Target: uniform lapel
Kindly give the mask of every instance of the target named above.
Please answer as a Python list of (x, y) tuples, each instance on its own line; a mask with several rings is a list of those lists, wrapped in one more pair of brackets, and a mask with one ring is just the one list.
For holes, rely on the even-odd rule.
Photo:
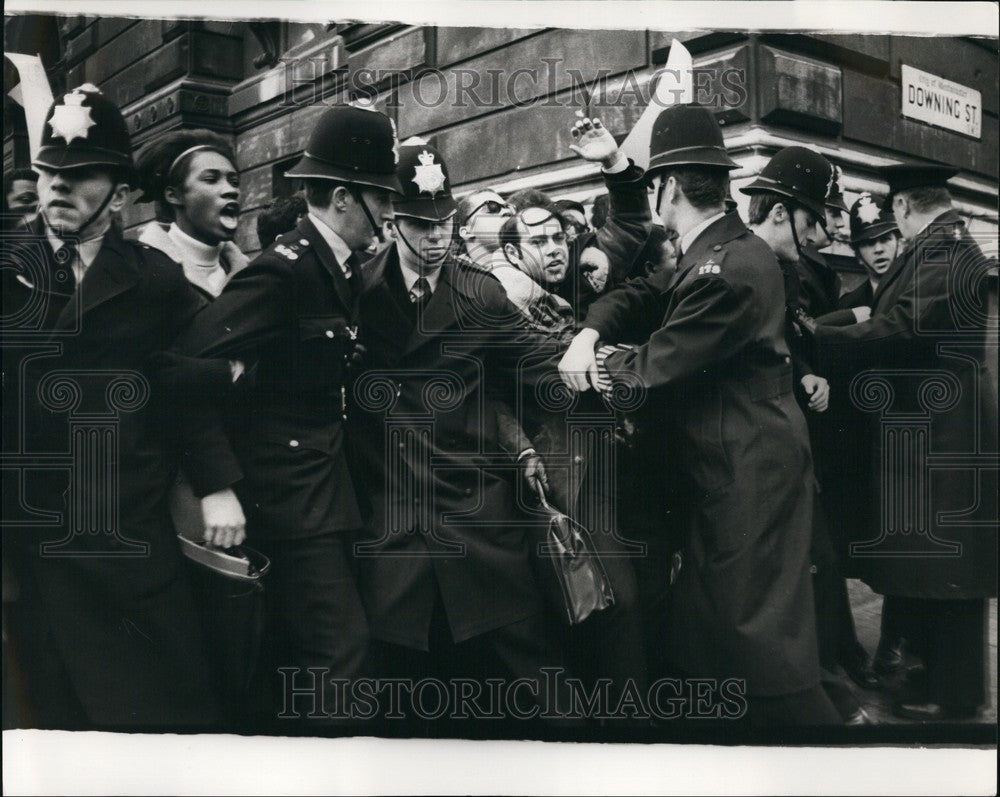
[(75, 322), (73, 318), (73, 307), (79, 304), (80, 312), (85, 314), (102, 305), (139, 283), (141, 276), (137, 255), (119, 233), (111, 229), (106, 235), (98, 254), (85, 272), (84, 276), (71, 301), (60, 316), (59, 323), (60, 329)]
[(450, 262), (444, 264), (441, 269), (437, 285), (425, 309), (421, 320), (413, 330), (404, 349), (404, 354), (409, 353), (427, 341), (434, 338), (442, 330), (452, 325), (456, 319), (452, 294), (453, 290), (452, 273), (453, 266)]
[(307, 216), (299, 222), (297, 230), (309, 243), (313, 248), (319, 260), (331, 276), (335, 290), (345, 308), (352, 309), (355, 304), (356, 295), (341, 266), (335, 255), (323, 236)]
[(367, 292), (365, 300), (367, 326), (363, 333), (367, 336), (380, 338), (385, 350), (393, 353), (394, 358), (399, 356), (413, 332), (413, 324), (402, 302), (406, 301), (401, 272), (395, 253), (395, 247), (390, 246), (382, 254), (375, 256), (383, 258), (381, 263), (372, 262), (368, 264), (373, 272), (378, 273)]

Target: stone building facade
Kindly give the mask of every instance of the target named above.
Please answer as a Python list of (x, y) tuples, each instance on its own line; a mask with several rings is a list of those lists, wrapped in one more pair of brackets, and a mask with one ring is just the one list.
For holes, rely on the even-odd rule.
[[(300, 156), (314, 122), (328, 103), (370, 101), (394, 118), (400, 139), (420, 134), (445, 153), (458, 191), (491, 184), (502, 191), (531, 186), (588, 202), (602, 190), (597, 170), (572, 154), (569, 130), (577, 109), (600, 116), (616, 136), (628, 133), (648, 101), (651, 79), (666, 61), (673, 38), (682, 41), (695, 58), (697, 100), (714, 106), (732, 155), (742, 166), (732, 176), (737, 187), (751, 179), (778, 148), (796, 142), (817, 148), (841, 167), (848, 203), (860, 190), (885, 191), (873, 168), (904, 159), (943, 161), (963, 169), (953, 183), (957, 204), (976, 230), (995, 235), (997, 227), (998, 133), (998, 53), (996, 38), (715, 32), (421, 27), (396, 24), (194, 21), (72, 16), (6, 16), (5, 45), (9, 51), (42, 54), (54, 92), (93, 82), (123, 109), (137, 148), (162, 131), (181, 126), (205, 126), (231, 137), (236, 147), (244, 211), (238, 242), (250, 255), (259, 250), (254, 219), (273, 196), (296, 190), (283, 171)], [(902, 116), (902, 68), (923, 70), (981, 93), (981, 126), (977, 137)], [(4, 168), (25, 165), (29, 157), (22, 113), (5, 98)], [(127, 208), (125, 226), (133, 229), (151, 218), (149, 205)]]

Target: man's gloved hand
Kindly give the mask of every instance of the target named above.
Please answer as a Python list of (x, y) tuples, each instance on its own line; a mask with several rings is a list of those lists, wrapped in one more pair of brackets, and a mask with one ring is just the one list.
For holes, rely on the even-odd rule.
[(857, 323), (865, 322), (871, 318), (871, 308), (867, 306), (852, 307), (852, 312), (854, 315)]
[(521, 475), (532, 494), (537, 494), (542, 490), (548, 492), (549, 484), (543, 460), (534, 449), (530, 448), (519, 454), (518, 461)]

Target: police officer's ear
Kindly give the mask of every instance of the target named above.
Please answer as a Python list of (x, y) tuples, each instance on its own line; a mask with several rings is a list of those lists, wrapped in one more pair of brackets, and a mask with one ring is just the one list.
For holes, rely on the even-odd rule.
[(777, 202), (771, 209), (768, 214), (768, 216), (772, 222), (777, 225), (783, 224), (786, 221), (791, 221), (792, 217), (787, 206), (782, 202)]
[(350, 191), (345, 185), (337, 185), (332, 191), (330, 197), (330, 205), (335, 209), (341, 212), (346, 212), (350, 201), (355, 201)]
[(458, 235), (463, 241), (467, 241), (472, 240), (473, 236), (469, 227), (465, 225), (461, 225), (458, 229)]
[(121, 211), (128, 200), (130, 192), (130, 187), (128, 183), (122, 182), (118, 182), (115, 187), (112, 198), (109, 202), (108, 206), (112, 213), (117, 213)]
[(397, 241), (397, 229), (395, 221), (387, 219), (382, 222), (383, 233), (387, 241)]

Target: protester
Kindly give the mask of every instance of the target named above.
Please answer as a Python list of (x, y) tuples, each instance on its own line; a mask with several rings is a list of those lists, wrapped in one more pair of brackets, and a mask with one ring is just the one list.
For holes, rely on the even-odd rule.
[(257, 218), (257, 230), (258, 240), (262, 248), (269, 246), (279, 237), (293, 230), (299, 222), (309, 211), (304, 197), (297, 193), (286, 197), (276, 197), (268, 207), (261, 211)]

